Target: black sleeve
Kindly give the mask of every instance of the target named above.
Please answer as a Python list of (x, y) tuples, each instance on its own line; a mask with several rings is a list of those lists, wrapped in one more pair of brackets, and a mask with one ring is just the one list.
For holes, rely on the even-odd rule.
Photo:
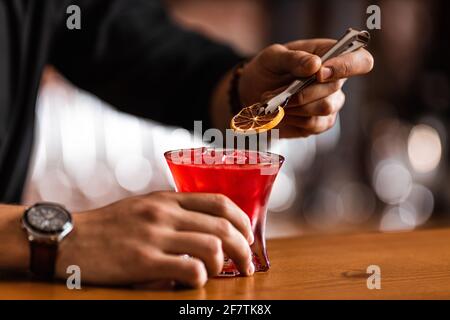
[(170, 21), (160, 1), (156, 0), (75, 0), (70, 2), (81, 7), (81, 30), (67, 30), (65, 18), (56, 29), (50, 61), (62, 74), (79, 87), (93, 93), (122, 111), (169, 124), (192, 129), (194, 120), (204, 120), (204, 128), (210, 125), (208, 107), (212, 90), (222, 76), (241, 59), (229, 48), (214, 42), (198, 34), (184, 30)]

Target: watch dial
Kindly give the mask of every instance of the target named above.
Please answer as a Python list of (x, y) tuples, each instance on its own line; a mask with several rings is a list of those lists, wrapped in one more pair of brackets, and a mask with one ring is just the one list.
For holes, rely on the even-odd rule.
[(30, 209), (28, 213), (28, 220), (31, 226), (36, 229), (45, 232), (49, 232), (49, 233), (62, 231), (64, 229), (64, 225), (70, 220), (69, 216), (66, 212), (59, 208), (50, 206), (38, 206)]

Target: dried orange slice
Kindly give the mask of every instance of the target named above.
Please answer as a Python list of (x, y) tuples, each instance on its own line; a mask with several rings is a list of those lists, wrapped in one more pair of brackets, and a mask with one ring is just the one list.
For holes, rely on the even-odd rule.
[(280, 123), (284, 116), (284, 109), (280, 106), (277, 111), (269, 114), (265, 114), (264, 112), (260, 114), (261, 104), (255, 104), (241, 110), (238, 114), (233, 117), (231, 121), (231, 128), (237, 133), (261, 133), (272, 129)]

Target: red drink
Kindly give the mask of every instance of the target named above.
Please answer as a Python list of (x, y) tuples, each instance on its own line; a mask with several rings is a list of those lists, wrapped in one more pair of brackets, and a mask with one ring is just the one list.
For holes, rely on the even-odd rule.
[[(165, 156), (175, 181), (177, 192), (203, 192), (224, 194), (237, 204), (250, 218), (256, 242), (252, 245), (253, 261), (256, 271), (267, 271), (269, 267), (269, 261), (267, 255), (265, 241), (265, 228), (267, 205), (272, 187), (284, 158), (278, 155), (264, 152), (237, 150), (227, 150), (208, 148), (200, 148), (196, 149), (186, 149), (166, 152)], [(237, 275), (238, 271), (230, 259), (226, 259), (222, 275)]]

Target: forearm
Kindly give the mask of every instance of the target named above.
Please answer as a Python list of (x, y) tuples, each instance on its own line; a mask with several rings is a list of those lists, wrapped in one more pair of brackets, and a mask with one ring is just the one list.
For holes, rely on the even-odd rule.
[(0, 205), (0, 269), (7, 270), (27, 270), (29, 263), (29, 247), (26, 235), (21, 226), (21, 218), (25, 209), (25, 206)]
[[(162, 1), (136, 0), (91, 1), (78, 0), (83, 13), (83, 30), (77, 34), (65, 28), (65, 19), (55, 33), (50, 61), (62, 74), (77, 86), (94, 94), (122, 111), (171, 125), (180, 126), (192, 131), (195, 120), (202, 120), (205, 129), (211, 125), (208, 111), (212, 90), (224, 73), (243, 59), (228, 47), (213, 41), (202, 35), (183, 29), (172, 22), (166, 12)], [(84, 72), (88, 68), (91, 72)]]

